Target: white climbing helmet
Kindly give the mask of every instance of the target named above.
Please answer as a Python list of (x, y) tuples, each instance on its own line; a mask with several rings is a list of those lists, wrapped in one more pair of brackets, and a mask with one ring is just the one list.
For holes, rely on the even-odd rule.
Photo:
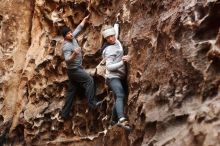
[(105, 38), (112, 35), (116, 35), (116, 31), (115, 31), (114, 27), (111, 26), (111, 25), (107, 25), (103, 27), (102, 32), (103, 37)]

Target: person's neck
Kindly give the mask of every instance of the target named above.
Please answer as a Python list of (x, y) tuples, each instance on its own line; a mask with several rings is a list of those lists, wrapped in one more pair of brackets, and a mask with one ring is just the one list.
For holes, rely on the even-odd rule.
[(69, 39), (63, 39), (68, 42), (72, 42), (72, 38), (71, 40)]
[(112, 42), (114, 43), (108, 43), (109, 45), (113, 45), (117, 42)]

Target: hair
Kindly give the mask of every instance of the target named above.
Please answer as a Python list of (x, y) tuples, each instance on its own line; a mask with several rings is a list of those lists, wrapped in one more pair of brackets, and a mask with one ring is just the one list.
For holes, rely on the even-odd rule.
[(68, 32), (72, 30), (68, 27), (66, 26), (64, 26), (60, 31), (60, 33), (64, 38)]

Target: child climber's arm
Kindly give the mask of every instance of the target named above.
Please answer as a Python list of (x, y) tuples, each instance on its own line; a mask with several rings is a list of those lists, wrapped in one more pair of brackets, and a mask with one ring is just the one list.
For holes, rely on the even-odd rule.
[(119, 25), (120, 24), (116, 23), (115, 22), (114, 27), (116, 33), (115, 36), (117, 40), (119, 36)]

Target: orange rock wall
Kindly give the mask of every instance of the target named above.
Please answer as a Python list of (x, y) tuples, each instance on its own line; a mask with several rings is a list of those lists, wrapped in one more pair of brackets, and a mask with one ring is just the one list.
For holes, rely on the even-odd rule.
[[(220, 104), (219, 93), (220, 37), (219, 33), (220, 5), (220, 0), (196, 0), (190, 1), (172, 0), (156, 1), (136, 0), (111, 0), (29, 0), (0, 0), (0, 80), (0, 144), (9, 145), (38, 145), (117, 146), (216, 146), (220, 143), (219, 139), (219, 124)], [(60, 47), (64, 39), (58, 34), (59, 30), (64, 24), (74, 29), (88, 13), (90, 17), (83, 31), (77, 38), (83, 50), (84, 59), (83, 64), (87, 71), (92, 73), (101, 60), (101, 55), (98, 50), (101, 46), (103, 41), (100, 32), (103, 24), (113, 24), (118, 17), (120, 24), (120, 32), (119, 39), (122, 43), (126, 52), (131, 56), (131, 61), (128, 67), (128, 73), (129, 95), (126, 101), (126, 112), (134, 130), (130, 132), (116, 126), (109, 128), (109, 122), (111, 114), (111, 110), (114, 100), (112, 93), (107, 91), (103, 74), (97, 74), (97, 98), (104, 101), (99, 109), (92, 110), (88, 108), (87, 101), (81, 92), (76, 96), (70, 118), (63, 122), (58, 120), (58, 114), (64, 103), (68, 79), (66, 73), (66, 67)]]

